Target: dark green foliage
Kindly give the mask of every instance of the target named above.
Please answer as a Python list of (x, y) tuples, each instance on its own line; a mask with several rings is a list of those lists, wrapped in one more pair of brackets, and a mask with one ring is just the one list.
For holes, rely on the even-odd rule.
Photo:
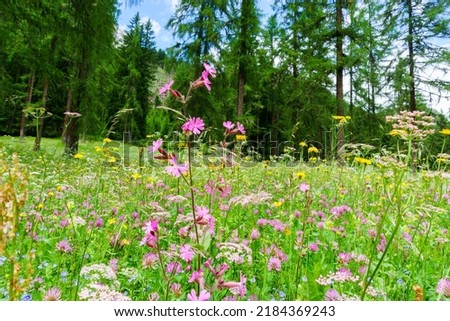
[[(340, 1), (343, 16), (341, 28), (336, 25), (337, 1), (277, 0), (272, 1), (274, 15), (269, 17), (262, 15), (255, 0), (182, 0), (167, 25), (178, 41), (171, 49), (157, 49), (150, 22), (142, 23), (139, 16), (134, 17), (121, 41), (115, 40), (117, 9), (116, 0), (41, 0), (24, 4), (19, 1), (1, 1), (0, 9), (0, 134), (19, 135), (23, 123), (26, 135), (36, 135), (36, 120), (30, 117), (22, 119), (22, 110), (29, 106), (44, 107), (53, 115), (42, 122), (43, 136), (66, 136), (68, 154), (75, 153), (79, 137), (123, 139), (123, 133), (130, 133), (134, 144), (148, 144), (148, 134), (171, 135), (180, 128), (181, 122), (175, 115), (155, 107), (165, 105), (189, 115), (204, 118), (211, 141), (219, 141), (223, 133), (222, 122), (227, 120), (240, 121), (246, 126), (248, 139), (266, 156), (283, 153), (282, 142), (291, 141), (296, 148), (301, 140), (321, 148), (321, 156), (331, 156), (335, 151), (333, 115), (340, 114), (352, 116), (345, 128), (345, 140), (349, 143), (365, 143), (380, 147), (390, 147), (395, 141), (386, 135), (390, 128), (385, 124), (385, 116), (406, 109), (426, 110), (439, 116), (438, 128), (448, 127), (445, 116), (439, 115), (430, 109), (432, 99), (449, 96), (450, 85), (443, 75), (449, 71), (450, 55), (448, 50), (450, 1), (373, 0), (369, 1)], [(191, 83), (201, 75), (203, 61), (212, 64), (218, 71), (210, 92), (204, 87), (194, 89), (184, 111), (174, 97), (160, 98), (157, 89), (170, 79), (175, 79), (173, 88), (185, 94)], [(337, 98), (336, 78), (339, 67), (344, 77), (343, 98)], [(66, 111), (82, 113), (75, 126), (63, 117)], [(437, 140), (426, 142), (428, 149), (435, 151), (441, 143)], [(337, 38), (342, 40), (342, 55), (337, 59)], [(127, 6), (139, 5), (140, 0), (126, 1)], [(278, 147), (273, 149), (270, 140)]]

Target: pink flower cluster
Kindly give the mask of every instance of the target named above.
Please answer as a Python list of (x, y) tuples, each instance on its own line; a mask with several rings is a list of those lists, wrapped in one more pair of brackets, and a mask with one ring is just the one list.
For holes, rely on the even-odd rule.
[(151, 248), (155, 248), (157, 245), (157, 237), (158, 225), (158, 221), (148, 221), (145, 225), (143, 229), (145, 231), (145, 235), (141, 241), (141, 245), (146, 245)]
[(239, 133), (243, 135), (246, 133), (244, 126), (240, 123), (238, 122), (235, 124), (232, 122), (228, 120), (228, 121), (223, 122), (223, 126), (224, 126), (226, 130), (225, 134), (228, 135), (239, 134)]
[[(209, 77), (216, 78), (216, 71), (213, 67), (206, 63), (203, 64), (204, 70), (201, 76), (194, 82), (192, 83), (191, 88), (197, 88), (203, 86), (205, 86), (210, 92), (211, 88), (211, 82)], [(172, 89), (172, 85), (174, 84), (174, 80), (170, 80), (170, 81), (161, 87), (158, 94), (162, 95), (168, 92), (177, 99), (184, 101), (184, 97), (179, 91)]]

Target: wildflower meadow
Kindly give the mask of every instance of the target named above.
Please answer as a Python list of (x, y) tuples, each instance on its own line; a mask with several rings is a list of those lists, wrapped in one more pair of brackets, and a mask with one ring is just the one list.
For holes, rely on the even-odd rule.
[[(221, 129), (210, 128), (207, 119), (165, 108), (166, 112), (179, 115), (180, 128), (176, 138), (149, 133), (146, 148), (131, 146), (110, 139), (81, 143), (77, 154), (72, 157), (61, 157), (64, 144), (60, 139), (43, 139), (41, 151), (32, 151), (33, 140), (8, 137), (0, 137), (0, 300), (166, 300), (216, 300), (309, 300), (375, 300), (379, 301), (446, 300), (450, 298), (449, 230), (450, 214), (450, 155), (445, 154), (445, 139), (450, 133), (449, 129), (436, 128), (433, 117), (420, 112), (405, 112), (386, 118), (387, 136), (397, 140), (397, 150), (390, 150), (359, 144), (348, 144), (331, 159), (324, 157), (322, 148), (309, 141), (297, 141), (285, 146), (279, 156), (265, 158), (250, 148), (245, 125), (231, 119), (224, 122)], [(173, 88), (173, 80), (160, 89), (160, 96), (171, 95), (184, 107), (192, 91), (200, 87), (211, 88), (216, 71), (206, 63), (202, 76), (191, 83), (185, 94)], [(440, 155), (428, 155), (420, 143), (436, 136), (445, 137)], [(208, 133), (213, 130), (223, 131), (223, 139), (215, 143), (208, 142)], [(350, 117), (333, 118), (337, 131), (351, 121)]]

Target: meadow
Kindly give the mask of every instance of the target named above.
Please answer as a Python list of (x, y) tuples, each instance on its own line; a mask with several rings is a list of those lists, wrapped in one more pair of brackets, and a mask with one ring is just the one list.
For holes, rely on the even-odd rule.
[[(0, 137), (1, 202), (0, 231), (0, 300), (447, 300), (450, 296), (450, 252), (448, 231), (450, 222), (450, 177), (443, 158), (435, 168), (414, 166), (411, 140), (404, 140), (404, 156), (374, 152), (369, 155), (347, 154), (344, 162), (321, 161), (316, 147), (307, 142), (298, 142), (283, 155), (270, 161), (251, 161), (249, 156), (220, 162), (220, 157), (206, 157), (202, 148), (193, 150), (188, 136), (187, 143), (175, 145), (149, 137), (149, 148), (140, 151), (135, 147), (125, 147), (109, 140), (80, 143), (79, 152), (72, 157), (62, 157), (64, 146), (60, 139), (43, 139), (41, 152), (32, 152), (33, 138)], [(246, 139), (227, 129), (235, 127), (225, 123), (229, 139), (244, 145)], [(301, 161), (291, 157), (293, 149), (302, 153)], [(184, 126), (183, 131), (195, 131), (196, 127)], [(401, 136), (404, 132), (392, 132), (391, 136)]]

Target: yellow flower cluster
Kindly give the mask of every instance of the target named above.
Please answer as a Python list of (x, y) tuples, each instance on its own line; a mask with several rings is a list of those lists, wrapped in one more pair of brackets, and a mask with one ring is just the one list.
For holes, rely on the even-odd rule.
[(299, 179), (304, 179), (306, 176), (307, 175), (303, 172), (299, 171), (295, 173), (295, 177), (297, 177)]
[(350, 116), (342, 116), (334, 115), (336, 116), (332, 116), (332, 119), (341, 122), (339, 123), (344, 123), (348, 122), (351, 118)]
[(308, 153), (319, 153), (319, 150), (314, 146), (312, 146), (308, 148)]
[(372, 165), (373, 162), (370, 160), (365, 158), (359, 157), (355, 157), (354, 161), (359, 164), (366, 165)]
[(440, 131), (438, 132), (441, 133), (441, 134), (446, 136), (450, 135), (450, 129), (443, 129)]
[(245, 141), (247, 139), (246, 135), (236, 135), (236, 139), (239, 141)]
[(396, 137), (405, 137), (407, 134), (405, 130), (398, 129), (394, 129), (389, 132), (390, 137), (391, 136)]

